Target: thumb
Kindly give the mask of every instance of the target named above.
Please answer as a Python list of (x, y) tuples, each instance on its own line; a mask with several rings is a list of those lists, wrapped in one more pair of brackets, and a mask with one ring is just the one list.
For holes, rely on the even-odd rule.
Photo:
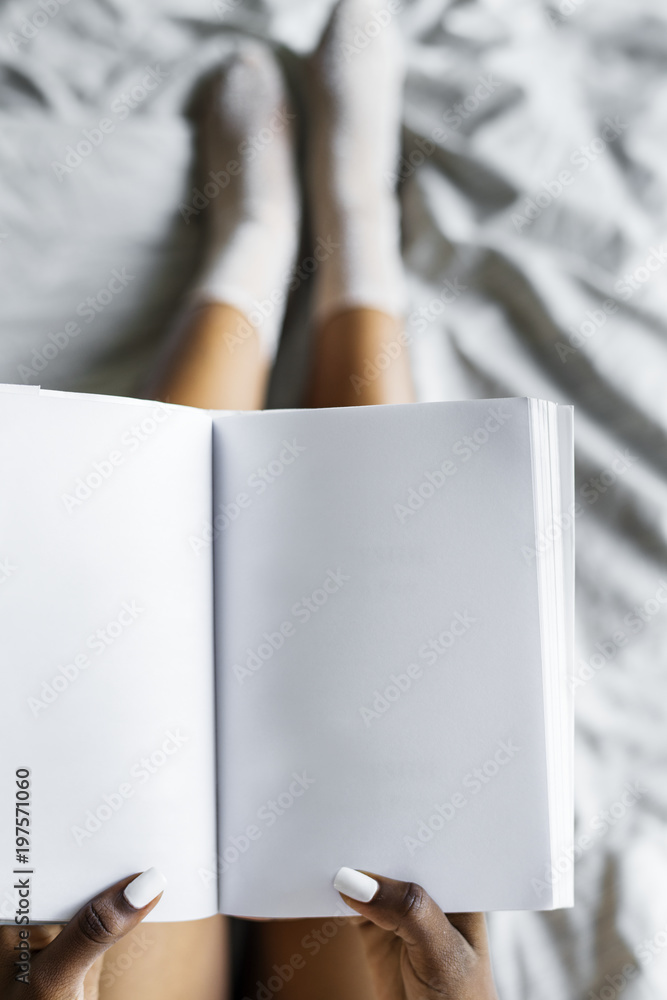
[[(334, 884), (348, 905), (370, 922), (360, 926), (370, 941), (375, 934), (371, 925), (394, 934), (403, 941), (412, 975), (411, 988), (407, 989), (407, 996), (470, 997), (495, 997), (483, 914), (453, 914), (448, 917), (421, 886), (413, 882), (404, 882), (349, 868), (341, 868), (335, 876)], [(431, 991), (424, 994), (423, 986), (428, 986)]]
[(35, 958), (30, 980), (37, 984), (56, 984), (60, 990), (76, 993), (87, 972), (99, 957), (143, 920), (158, 902), (166, 883), (164, 876), (154, 867), (141, 874), (125, 878), (98, 895), (84, 905), (63, 929), (59, 936)]
[(403, 939), (409, 950), (423, 953), (436, 940), (440, 941), (450, 936), (454, 929), (445, 915), (421, 886), (415, 883), (399, 881), (382, 876), (369, 874), (353, 869), (343, 867), (337, 873), (333, 883), (348, 905), (383, 930), (390, 931)]

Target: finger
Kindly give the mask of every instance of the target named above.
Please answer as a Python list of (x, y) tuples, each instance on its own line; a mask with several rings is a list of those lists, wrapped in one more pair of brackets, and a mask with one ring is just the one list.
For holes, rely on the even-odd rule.
[(63, 924), (51, 924), (49, 925), (27, 925), (26, 930), (28, 930), (30, 951), (34, 954), (42, 950), (50, 944), (62, 932)]
[(89, 970), (100, 956), (144, 919), (160, 900), (166, 881), (159, 871), (153, 868), (141, 874), (125, 878), (86, 903), (49, 946), (43, 950), (34, 962), (31, 979), (36, 985), (57, 982), (61, 990), (70, 989), (75, 992)]
[(0, 984), (12, 981), (17, 970), (15, 964), (19, 957), (19, 952), (28, 947), (31, 955), (35, 955), (53, 941), (62, 929), (62, 925), (6, 925), (0, 927)]
[(488, 953), (488, 937), (484, 913), (456, 913), (447, 915), (448, 920), (474, 949), (477, 953), (484, 954)]
[(10, 951), (22, 940), (29, 936), (30, 952), (35, 953), (43, 949), (55, 939), (62, 930), (63, 925), (59, 924), (37, 925), (26, 924), (28, 925), (10, 925), (0, 926), (0, 954)]
[(422, 887), (413, 883), (407, 883), (351, 869), (341, 869), (334, 880), (334, 885), (345, 896), (345, 888), (359, 891), (356, 895), (373, 896), (365, 906), (372, 904), (372, 912), (359, 906), (360, 900), (348, 897), (356, 904), (352, 907), (385, 929), (392, 929), (407, 941), (411, 934), (419, 937), (453, 927), (474, 950), (484, 953), (488, 952), (488, 939), (484, 913), (466, 913), (444, 914)]
[(443, 940), (456, 932), (443, 912), (421, 886), (347, 868), (341, 868), (335, 876), (334, 886), (341, 894), (349, 906), (381, 928), (395, 933), (405, 941), (409, 948), (428, 949), (436, 941), (442, 944)]

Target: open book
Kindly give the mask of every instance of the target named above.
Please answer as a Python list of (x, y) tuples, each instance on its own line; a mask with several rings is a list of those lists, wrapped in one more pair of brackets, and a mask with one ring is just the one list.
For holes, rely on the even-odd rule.
[(0, 917), (14, 920), (17, 881), (29, 879), (31, 921), (67, 920), (90, 896), (122, 877), (156, 865), (169, 879), (164, 897), (149, 920), (187, 920), (221, 913), (275, 917), (328, 916), (348, 912), (331, 882), (341, 864), (421, 883), (446, 912), (571, 906), (573, 866), (566, 864), (573, 837), (573, 714), (569, 678), (573, 645), (572, 408), (527, 398), (296, 411), (212, 412), (145, 401), (6, 386), (0, 392), (0, 632), (2, 636)]

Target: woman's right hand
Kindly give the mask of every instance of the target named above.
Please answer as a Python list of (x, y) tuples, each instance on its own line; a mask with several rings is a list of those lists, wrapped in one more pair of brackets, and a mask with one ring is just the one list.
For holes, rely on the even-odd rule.
[(377, 994), (385, 1000), (497, 1000), (490, 960), (484, 915), (479, 913), (446, 915), (421, 886), (342, 867), (333, 882), (346, 903), (364, 918), (359, 927)]
[[(165, 884), (164, 877), (154, 868), (143, 873), (127, 877), (93, 898), (63, 927), (22, 925), (0, 927), (0, 996), (5, 1000), (98, 1000), (99, 992), (98, 986), (102, 955), (143, 920), (159, 901)], [(26, 982), (15, 978), (21, 973), (20, 960), (26, 939), (30, 947)], [(30, 932), (28, 939), (20, 935), (26, 931)]]

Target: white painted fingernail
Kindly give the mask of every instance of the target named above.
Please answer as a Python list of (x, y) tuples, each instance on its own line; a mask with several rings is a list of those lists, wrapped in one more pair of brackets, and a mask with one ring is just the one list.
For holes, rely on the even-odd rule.
[(380, 886), (376, 880), (357, 870), (347, 867), (341, 867), (336, 874), (333, 883), (335, 889), (357, 901), (364, 902), (370, 902), (376, 894)]
[(140, 909), (146, 906), (162, 892), (166, 885), (166, 880), (163, 874), (157, 869), (152, 867), (141, 874), (126, 886), (124, 895), (129, 904), (135, 908)]

